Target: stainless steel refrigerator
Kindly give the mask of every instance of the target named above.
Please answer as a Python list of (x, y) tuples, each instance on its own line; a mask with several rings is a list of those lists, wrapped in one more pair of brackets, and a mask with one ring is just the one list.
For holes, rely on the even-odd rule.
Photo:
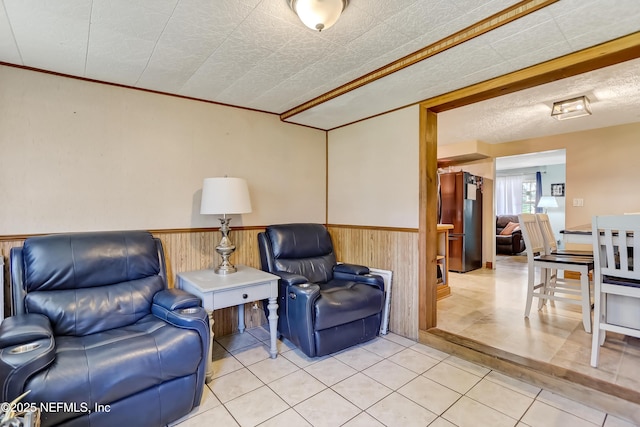
[(454, 225), (449, 234), (449, 271), (460, 272), (462, 273), (481, 268), (482, 264), (482, 177), (475, 176), (467, 172), (452, 172), (439, 174), (440, 192), (440, 223)]

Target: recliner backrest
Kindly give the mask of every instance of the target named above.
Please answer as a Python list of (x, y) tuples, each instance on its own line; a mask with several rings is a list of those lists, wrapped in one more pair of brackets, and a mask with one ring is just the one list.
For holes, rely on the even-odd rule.
[(305, 276), (311, 283), (323, 283), (333, 279), (333, 268), (337, 262), (333, 249), (332, 241), (327, 229), (322, 224), (302, 224), (286, 224), (270, 226), (266, 228), (265, 234), (269, 242), (272, 259), (271, 264), (276, 271), (288, 272)]
[(150, 233), (142, 231), (126, 231), (122, 232), (74, 233), (32, 237), (27, 239), (22, 248), (13, 248), (11, 252), (13, 301), (15, 312), (41, 313), (49, 318), (56, 335), (85, 335), (131, 324), (150, 313), (153, 295), (167, 286), (161, 245)]

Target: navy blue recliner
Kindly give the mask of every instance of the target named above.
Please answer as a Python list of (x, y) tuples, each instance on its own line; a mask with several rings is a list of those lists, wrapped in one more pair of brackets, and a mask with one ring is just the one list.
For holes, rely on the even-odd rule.
[(198, 297), (177, 289), (167, 289), (166, 272), (162, 244), (149, 233), (142, 231), (61, 234), (28, 238), (22, 247), (11, 249), (12, 298), (14, 315), (4, 320), (0, 328), (0, 401), (8, 402), (30, 389), (25, 402), (62, 402), (50, 411), (41, 414), (41, 426), (162, 426), (187, 414), (200, 403), (204, 385), (209, 337), (208, 317)]
[(370, 274), (368, 267), (349, 264), (337, 264), (330, 235), (325, 227), (319, 224), (284, 224), (270, 226), (258, 236), (260, 256), (263, 270), (280, 276), (278, 303), (278, 332), (291, 341), (309, 357), (326, 355), (369, 340), (379, 335), (385, 296), (382, 276)]

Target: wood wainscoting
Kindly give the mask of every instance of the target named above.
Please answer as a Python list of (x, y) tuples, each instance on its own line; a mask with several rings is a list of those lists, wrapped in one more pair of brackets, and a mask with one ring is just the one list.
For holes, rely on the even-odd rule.
[[(393, 289), (391, 303), (389, 329), (393, 332), (412, 339), (418, 339), (418, 231), (413, 229), (400, 229), (373, 227), (331, 225), (327, 226), (333, 239), (338, 261), (360, 264), (393, 271)], [(161, 240), (164, 247), (169, 285), (173, 288), (176, 273), (193, 270), (211, 268), (220, 261), (214, 249), (220, 238), (219, 230), (215, 229), (151, 230), (152, 234)], [(265, 227), (232, 227), (231, 238), (237, 248), (231, 258), (232, 263), (246, 265), (256, 268), (260, 268), (257, 234)], [(214, 312), (214, 333), (218, 336), (224, 336), (237, 331), (237, 306)], [(5, 276), (5, 314), (10, 314), (9, 267), (8, 257), (11, 247), (22, 245), (27, 236), (0, 236), (0, 252), (6, 259)], [(257, 310), (252, 308), (252, 304), (245, 304), (245, 325), (249, 328), (266, 324), (266, 319), (260, 302)]]
[(413, 229), (336, 225), (329, 224), (328, 228), (333, 240), (338, 261), (352, 263), (392, 271), (393, 275), (389, 329), (396, 334), (412, 339), (417, 340), (418, 336), (418, 229)]

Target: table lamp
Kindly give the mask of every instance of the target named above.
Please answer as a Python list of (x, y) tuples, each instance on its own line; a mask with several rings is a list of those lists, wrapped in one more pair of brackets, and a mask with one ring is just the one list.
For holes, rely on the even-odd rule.
[(558, 207), (558, 205), (555, 197), (551, 196), (541, 196), (541, 197), (536, 207), (541, 208), (543, 208), (545, 215), (547, 212), (547, 208), (552, 207)]
[(235, 247), (229, 238), (230, 229), (229, 224), (231, 218), (227, 218), (227, 215), (234, 214), (248, 213), (252, 211), (247, 182), (241, 178), (226, 177), (204, 178), (202, 192), (201, 207), (200, 214), (222, 214), (220, 231), (222, 235), (220, 242), (216, 247), (216, 252), (221, 255), (222, 260), (221, 264), (213, 270), (217, 274), (224, 275), (233, 273), (237, 271), (236, 267), (230, 263), (229, 258), (231, 254), (235, 251)]

